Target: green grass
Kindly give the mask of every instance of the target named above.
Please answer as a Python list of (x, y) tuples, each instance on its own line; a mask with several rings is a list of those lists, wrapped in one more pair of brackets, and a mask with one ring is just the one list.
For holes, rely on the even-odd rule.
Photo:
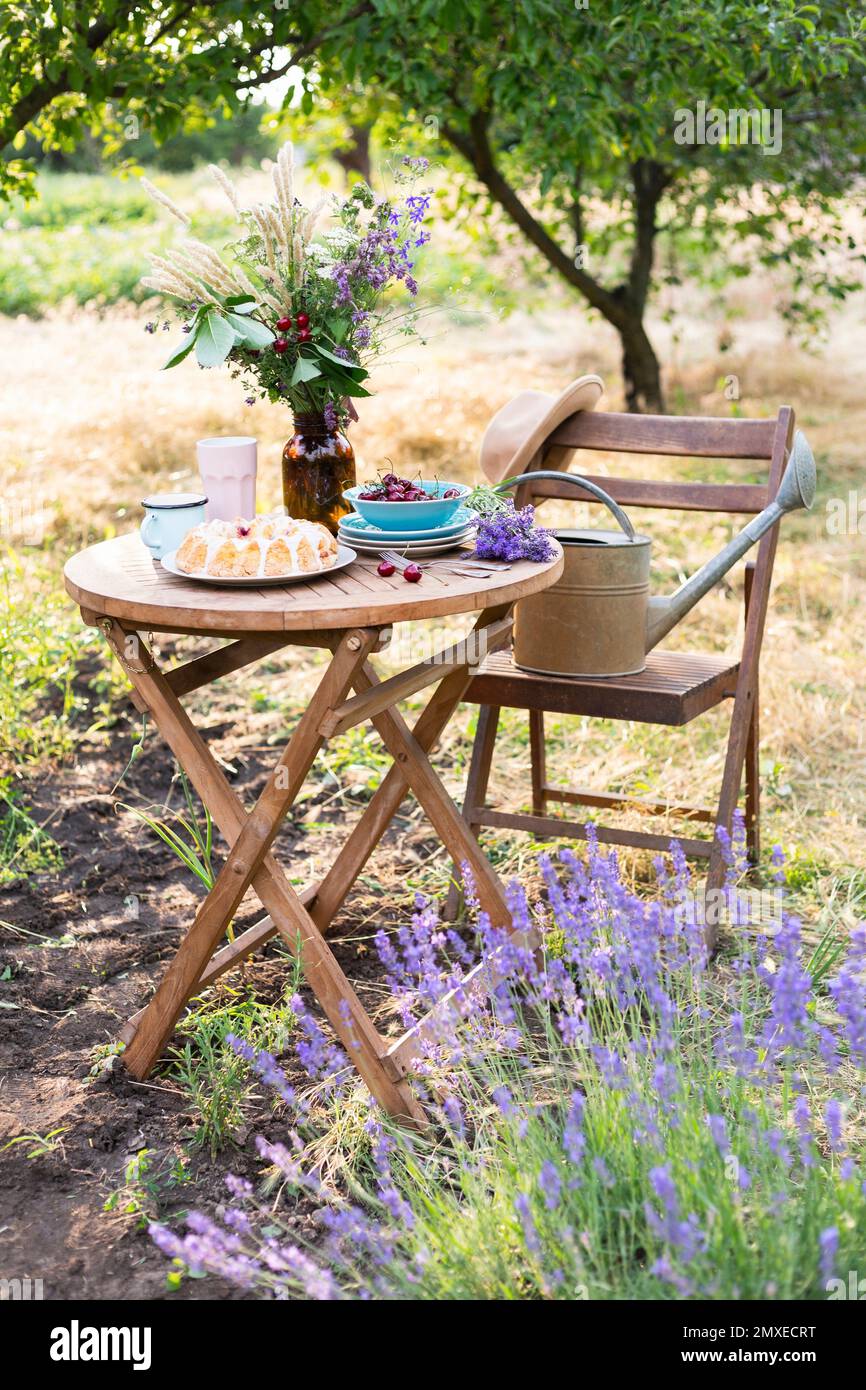
[(38, 873), (59, 869), (62, 864), (62, 854), (55, 840), (38, 824), (10, 790), (8, 782), (0, 781), (0, 888)]
[[(177, 224), (157, 211), (136, 180), (108, 174), (40, 174), (37, 199), (28, 205), (13, 203), (6, 215), (0, 240), (0, 314), (38, 316), (62, 304), (103, 308), (119, 302), (140, 303), (154, 296), (138, 282), (148, 271), (148, 253), (161, 251), (183, 233)], [(443, 231), (424, 253), (424, 294), (429, 303), (447, 309), (457, 323), (486, 320), (519, 307), (540, 307), (551, 300), (539, 267), (522, 265), (519, 274), (503, 274), (501, 261), (487, 243), (479, 248), (471, 228)], [(238, 233), (231, 215), (202, 206), (197, 190), (208, 177), (204, 170), (177, 175), (159, 171), (152, 178), (192, 216), (190, 235), (219, 247)]]
[[(122, 301), (140, 302), (154, 296), (138, 283), (148, 272), (148, 253), (162, 251), (180, 228), (159, 214), (136, 180), (123, 180), (113, 175), (41, 175), (37, 200), (26, 206), (14, 204), (7, 215), (0, 244), (0, 313), (39, 316), (48, 309), (65, 303), (99, 308)], [(160, 176), (158, 181), (186, 205), (192, 216), (191, 236), (219, 241), (232, 233), (231, 217), (196, 211), (195, 187), (197, 175)]]
[(58, 587), (54, 574), (41, 559), (34, 562), (22, 552), (7, 548), (0, 552), (0, 649), (4, 654), (0, 669), (0, 772), (67, 756), (75, 746), (76, 731), (72, 719), (86, 707), (73, 686), (80, 661), (102, 649), (98, 634), (78, 623), (65, 593)]
[(259, 1049), (278, 1054), (287, 1049), (295, 1026), (288, 1002), (299, 986), (300, 974), (297, 963), (290, 961), (288, 979), (278, 1003), (273, 1005), (261, 1003), (244, 987), (223, 985), (217, 997), (204, 997), (178, 1024), (180, 1043), (171, 1050), (165, 1073), (179, 1083), (190, 1100), (195, 1118), (191, 1142), (193, 1146), (207, 1148), (213, 1156), (234, 1140), (243, 1121), (250, 1097), (247, 1067), (225, 1040), (230, 1033)]

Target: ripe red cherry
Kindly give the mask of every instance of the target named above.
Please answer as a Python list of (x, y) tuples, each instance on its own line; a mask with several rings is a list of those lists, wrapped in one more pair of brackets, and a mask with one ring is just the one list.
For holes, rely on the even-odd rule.
[(289, 316), (284, 316), (277, 320), (276, 327), (279, 332), (283, 333), (292, 328), (292, 318)]
[(309, 323), (309, 316), (305, 313), (302, 312), (297, 314), (296, 319), (298, 328), (303, 329), (307, 327)]
[(403, 576), (406, 581), (412, 583), (416, 583), (420, 581), (422, 577), (422, 573), (419, 567), (413, 563), (409, 563), (405, 568), (403, 572)]
[(302, 342), (307, 341), (311, 339), (311, 330), (305, 327), (301, 327), (298, 333), (298, 340)]
[(273, 344), (273, 350), (279, 354), (286, 352), (289, 346), (288, 340), (282, 337), (276, 339)]
[(392, 576), (395, 572), (395, 566), (388, 561), (382, 560), (377, 567), (377, 572), (381, 577), (386, 578)]

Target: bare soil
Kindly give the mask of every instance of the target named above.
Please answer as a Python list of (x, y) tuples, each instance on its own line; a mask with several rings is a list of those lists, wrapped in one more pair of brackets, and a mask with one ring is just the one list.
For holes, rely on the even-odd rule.
[[(118, 803), (161, 804), (170, 793), (175, 769), (171, 754), (155, 733), (114, 792), (138, 732), (137, 716), (130, 706), (106, 741), (79, 744), (76, 765), (53, 769), (25, 787), (36, 822), (47, 825), (63, 850), (63, 868), (0, 891), (0, 976), (5, 975), (0, 1023), (0, 1148), (24, 1134), (43, 1138), (11, 1145), (0, 1154), (0, 1276), (43, 1278), (46, 1299), (242, 1298), (216, 1280), (187, 1280), (177, 1292), (166, 1288), (167, 1262), (151, 1241), (138, 1214), (105, 1209), (106, 1200), (124, 1185), (124, 1168), (145, 1147), (155, 1171), (167, 1170), (181, 1154), (190, 1156), (192, 1179), (178, 1188), (164, 1187), (156, 1200), (160, 1217), (173, 1221), (187, 1207), (212, 1212), (225, 1197), (224, 1176), (230, 1171), (258, 1179), (263, 1167), (254, 1147), (256, 1134), (282, 1138), (286, 1126), (264, 1096), (251, 1089), (244, 1123), (217, 1157), (190, 1145), (195, 1119), (191, 1102), (164, 1063), (145, 1084), (133, 1082), (107, 1051), (123, 1022), (149, 997), (194, 911), (201, 886), (158, 839)], [(237, 771), (232, 782), (247, 799), (256, 796), (278, 749), (260, 746), (261, 724), (227, 693), (209, 697), (208, 734), (222, 759)], [(369, 946), (370, 878), (344, 912), (332, 940), (339, 960), (374, 1009), (380, 998), (374, 952)], [(247, 964), (218, 983), (214, 990), (250, 990), (262, 1002), (277, 1002), (285, 989), (290, 965), (273, 942)], [(336, 831), (347, 814), (325, 782), (282, 829), (276, 852), (296, 862), (312, 815)], [(394, 824), (374, 888), (376, 897), (395, 873), (394, 839), (425, 842), (408, 814)], [(308, 1226), (313, 1213), (300, 1207), (291, 1219)], [(427, 850), (437, 849), (431, 832)]]

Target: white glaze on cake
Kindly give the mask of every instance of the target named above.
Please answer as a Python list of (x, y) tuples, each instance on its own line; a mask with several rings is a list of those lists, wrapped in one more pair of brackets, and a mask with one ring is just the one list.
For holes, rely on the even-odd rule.
[[(215, 520), (193, 528), (178, 547), (177, 566), (187, 574), (229, 578), (235, 571), (235, 561), (242, 561), (244, 576), (263, 578), (281, 574), (316, 573), (332, 568), (337, 558), (337, 543), (327, 529), (318, 523), (286, 517), (280, 510), (248, 520), (239, 517), (233, 521)], [(276, 569), (268, 566), (272, 550), (279, 543), (288, 553), (288, 562), (284, 559)], [(259, 547), (258, 565), (252, 569), (246, 568), (254, 545)], [(231, 562), (226, 565), (225, 547), (231, 551)], [(204, 547), (204, 560), (200, 559), (202, 543)]]

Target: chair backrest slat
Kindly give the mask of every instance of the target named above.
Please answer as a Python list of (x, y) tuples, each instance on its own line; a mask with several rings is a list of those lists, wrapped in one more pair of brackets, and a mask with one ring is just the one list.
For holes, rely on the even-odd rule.
[(674, 417), (591, 411), (578, 413), (562, 423), (548, 438), (547, 444), (621, 452), (737, 459), (771, 459), (778, 420), (722, 419), (711, 417)]
[[(686, 511), (757, 514), (766, 506), (768, 501), (768, 487), (756, 484), (716, 484), (657, 482), (582, 473), (585, 477), (602, 488), (620, 505), (647, 508), (668, 508)], [(545, 479), (526, 487), (534, 498), (595, 502), (587, 493), (582, 494), (571, 483)]]

